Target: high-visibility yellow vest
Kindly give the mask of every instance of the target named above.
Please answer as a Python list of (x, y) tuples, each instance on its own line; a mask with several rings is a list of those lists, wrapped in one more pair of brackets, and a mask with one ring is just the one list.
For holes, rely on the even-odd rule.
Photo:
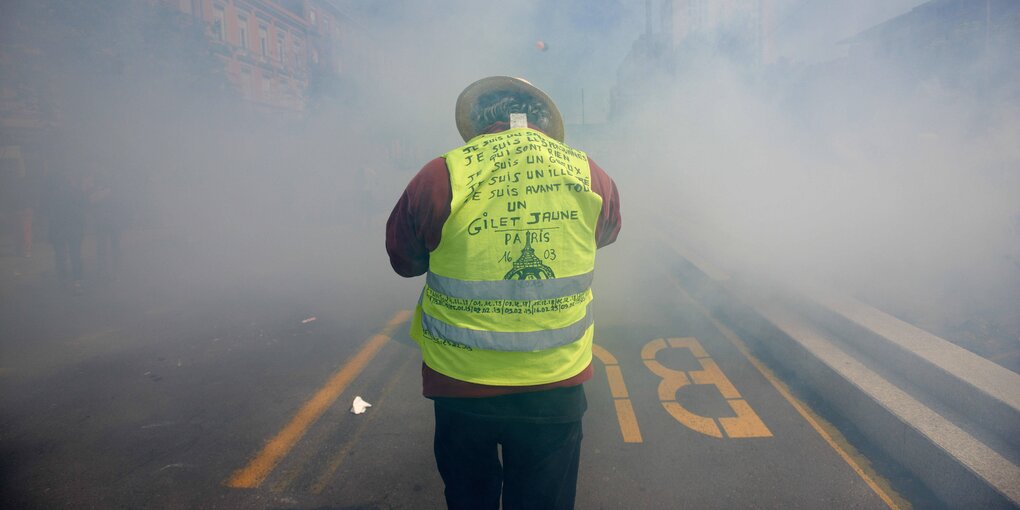
[(477, 137), (445, 155), (452, 190), (451, 213), (444, 225), (440, 244), (431, 252), (426, 282), (411, 327), (411, 336), (420, 344), (425, 364), (436, 371), (456, 379), (480, 384), (521, 386), (558, 382), (578, 374), (590, 364), (593, 330), (591, 285), (596, 249), (595, 230), (603, 199), (592, 191), (588, 156), (528, 127)]

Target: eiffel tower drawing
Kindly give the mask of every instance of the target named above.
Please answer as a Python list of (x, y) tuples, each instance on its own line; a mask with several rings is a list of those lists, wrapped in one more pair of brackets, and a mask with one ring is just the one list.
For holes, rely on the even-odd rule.
[(512, 269), (505, 274), (504, 280), (513, 280), (550, 279), (555, 277), (553, 270), (542, 262), (535, 254), (530, 242), (530, 232), (526, 232), (526, 242), (519, 257), (514, 261)]

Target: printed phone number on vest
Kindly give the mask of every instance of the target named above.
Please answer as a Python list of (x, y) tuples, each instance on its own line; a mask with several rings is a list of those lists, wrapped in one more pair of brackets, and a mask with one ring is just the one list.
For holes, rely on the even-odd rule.
[(486, 300), (454, 298), (438, 292), (430, 288), (426, 288), (426, 296), (432, 304), (454, 311), (489, 314), (491, 313), (508, 315), (513, 314), (522, 314), (529, 315), (547, 312), (565, 310), (587, 303), (588, 290), (573, 295), (550, 299), (534, 300)]

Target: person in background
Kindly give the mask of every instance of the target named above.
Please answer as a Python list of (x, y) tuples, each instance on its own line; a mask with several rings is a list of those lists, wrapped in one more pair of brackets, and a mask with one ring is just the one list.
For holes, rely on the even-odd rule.
[(19, 181), (18, 200), (18, 210), (16, 214), (19, 230), (18, 255), (27, 258), (32, 258), (34, 236), (33, 229), (35, 213), (38, 199), (38, 190), (37, 181), (34, 175), (26, 172)]
[(96, 266), (96, 273), (99, 278), (105, 280), (111, 280), (115, 279), (120, 267), (121, 258), (120, 239), (127, 213), (122, 188), (109, 171), (101, 173), (97, 178), (94, 187), (90, 193), (89, 198), (93, 211), (97, 249)]
[(36, 204), (36, 189), (33, 177), (26, 169), (20, 148), (16, 146), (0, 147), (0, 201), (5, 226), (12, 235), (14, 241), (15, 255), (20, 257), (31, 258), (33, 246), (33, 221)]
[(48, 230), (49, 238), (54, 250), (55, 271), (60, 284), (65, 287), (70, 286), (75, 294), (81, 294), (83, 290), (83, 274), (82, 245), (84, 237), (85, 217), (88, 200), (82, 176), (75, 172), (63, 169), (53, 175), (48, 184), (45, 194), (43, 208), (48, 221)]
[(560, 509), (574, 508), (583, 419), (587, 404), (582, 383), (591, 378), (594, 325), (591, 313), (591, 289), (596, 249), (614, 243), (621, 226), (618, 191), (612, 179), (583, 152), (564, 144), (563, 120), (551, 98), (523, 79), (495, 76), (476, 81), (463, 91), (456, 102), (456, 124), (466, 144), (426, 164), (407, 186), (386, 223), (386, 247), (393, 269), (404, 278), (428, 274), (409, 332), (422, 350), (423, 395), (434, 401), (435, 425), (434, 452), (449, 509), (499, 509)]

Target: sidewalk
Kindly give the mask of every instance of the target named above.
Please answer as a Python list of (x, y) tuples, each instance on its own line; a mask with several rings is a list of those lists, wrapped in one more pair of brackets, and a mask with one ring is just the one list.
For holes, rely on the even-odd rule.
[(34, 249), (32, 258), (28, 258), (16, 255), (13, 243), (8, 238), (1, 238), (0, 243), (0, 296), (6, 296), (15, 286), (28, 280), (35, 280), (53, 268), (53, 249), (48, 243), (37, 243)]
[[(13, 298), (23, 292), (29, 287), (37, 289), (49, 287), (55, 290), (58, 286), (54, 265), (54, 252), (52, 244), (44, 238), (35, 240), (32, 257), (28, 258), (14, 255), (13, 244), (10, 239), (4, 238), (0, 240), (0, 296)], [(121, 250), (124, 255), (124, 263), (119, 272), (132, 271), (132, 258), (137, 258), (137, 254), (148, 252), (154, 242), (169, 235), (169, 231), (165, 229), (137, 229), (125, 231), (121, 236)], [(97, 249), (95, 236), (87, 233), (82, 246), (84, 289), (94, 288), (99, 283), (96, 272), (96, 257)]]

